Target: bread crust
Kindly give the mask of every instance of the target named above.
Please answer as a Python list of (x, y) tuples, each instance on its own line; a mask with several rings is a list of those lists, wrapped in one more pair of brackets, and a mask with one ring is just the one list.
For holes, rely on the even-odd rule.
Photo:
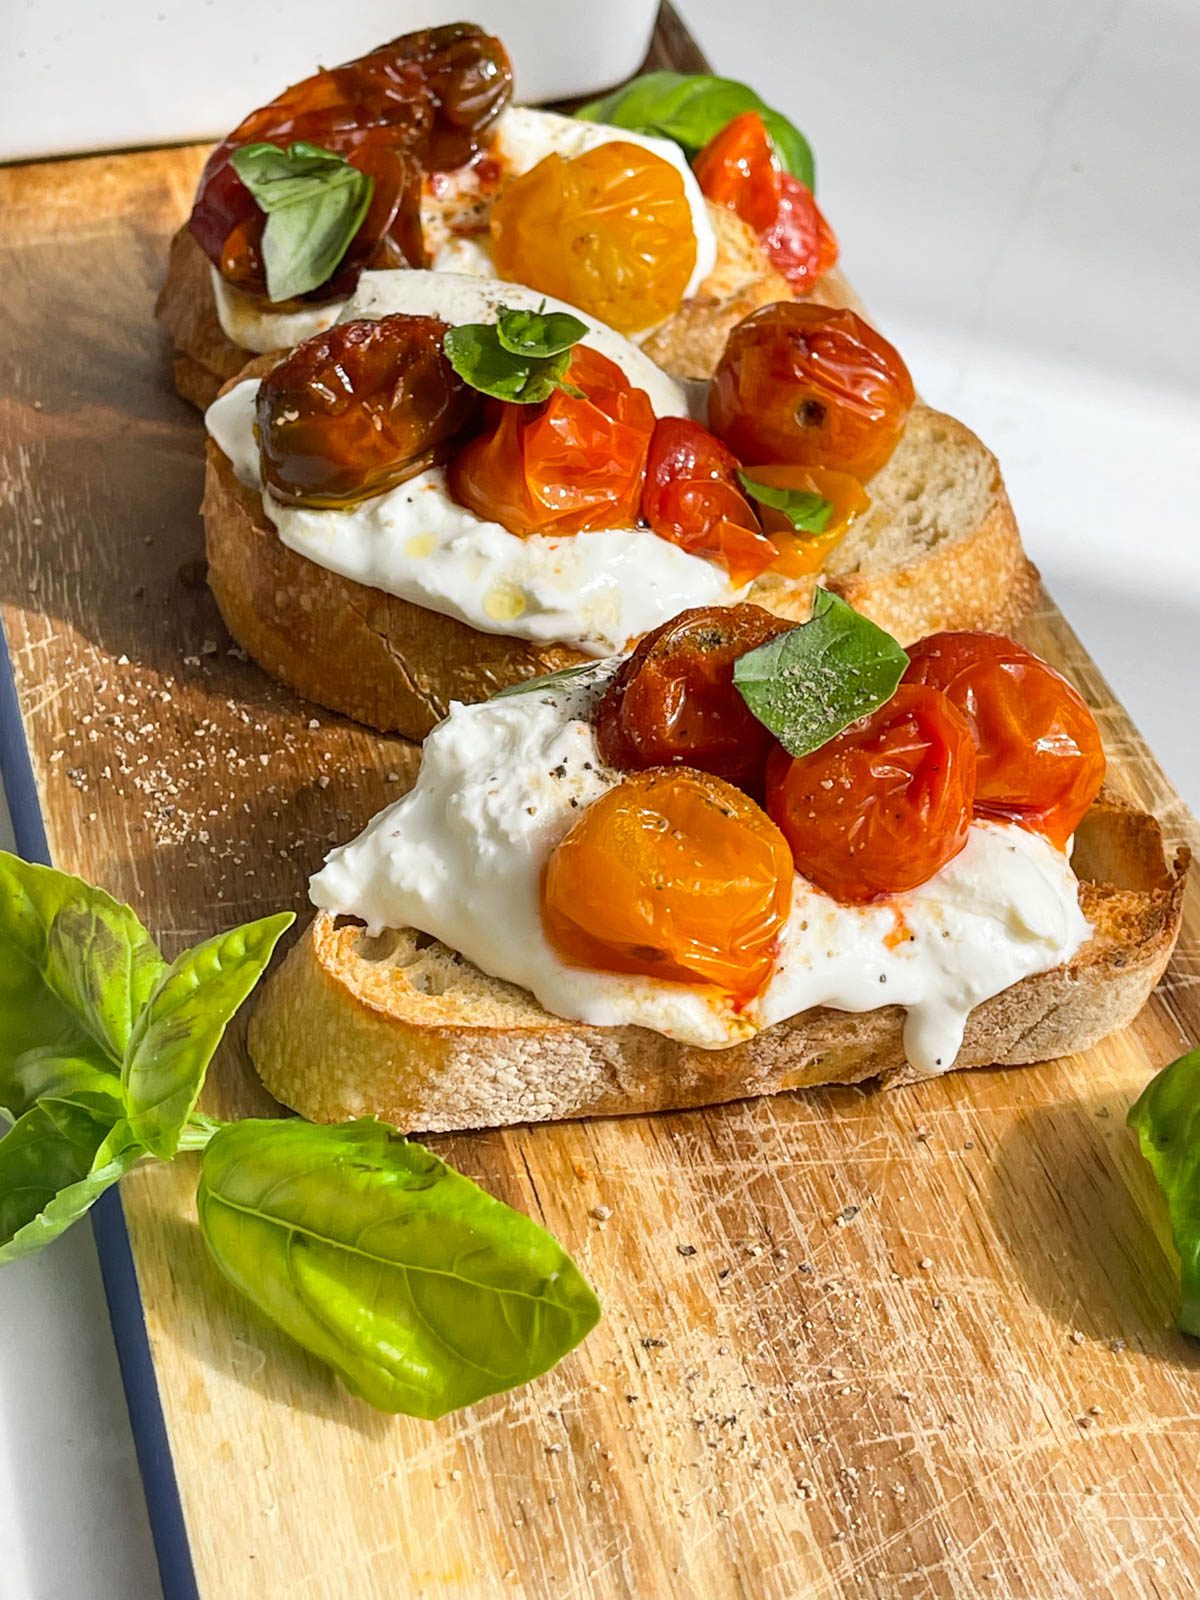
[(181, 396), (204, 411), (218, 395), (223, 385), (243, 370), (251, 353), (229, 340), (220, 325), (212, 286), (210, 263), (185, 222), (172, 238), (165, 278), (155, 305), (155, 318), (166, 328), (173, 342), (173, 374), (176, 388)]
[[(592, 1027), (551, 1016), (522, 990), (486, 977), (450, 950), (409, 930), (370, 941), (360, 926), (319, 913), (268, 984), (250, 1023), (248, 1050), (269, 1092), (312, 1121), (378, 1115), (409, 1131), (448, 1131), (525, 1122), (679, 1109), (825, 1084), (911, 1081), (901, 1045), (902, 1010), (894, 1006), (856, 1015), (817, 1007), (723, 1051), (696, 1050), (639, 1027)], [(1074, 862), (1093, 935), (1069, 964), (1022, 981), (972, 1011), (956, 1067), (1028, 1064), (1085, 1049), (1133, 1020), (1165, 968), (1179, 931), (1187, 854), (1168, 865), (1155, 819), (1113, 797), (1101, 796), (1078, 832)]]

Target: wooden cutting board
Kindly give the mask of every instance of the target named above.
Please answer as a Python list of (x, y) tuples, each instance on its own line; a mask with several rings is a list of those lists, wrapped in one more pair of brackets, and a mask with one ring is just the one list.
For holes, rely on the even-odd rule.
[[(506, 1200), (542, 1218), (575, 1255), (601, 1295), (607, 1316), (585, 1345), (543, 1381), (436, 1424), (373, 1414), (233, 1295), (208, 1261), (194, 1221), (195, 1161), (138, 1173), (122, 1184), (125, 1217), (194, 1579), (171, 1518), (170, 1462), (155, 1455), (156, 1396), (138, 1368), (139, 1319), (106, 1226), (106, 1262), (171, 1600), (197, 1591), (206, 1600), (430, 1600), (890, 1597), (1184, 1596), (1200, 1570), (1198, 1355), (1171, 1327), (1176, 1289), (1160, 1204), (1123, 1116), (1150, 1073), (1200, 1038), (1199, 903), (1193, 887), (1178, 957), (1137, 1027), (1085, 1055), (1035, 1069), (954, 1076), (892, 1093), (820, 1091), (686, 1114), (435, 1139), (438, 1151)], [(304, 908), (306, 874), (412, 779), (418, 752), (297, 701), (233, 650), (202, 579), (201, 419), (170, 391), (164, 345), (150, 317), (170, 234), (185, 215), (204, 152), (177, 149), (0, 170), (0, 233), (6, 301), (0, 435), (0, 601), (36, 796), (52, 860), (131, 900), (168, 950), (271, 908)], [(1159, 814), (1172, 841), (1197, 838), (1193, 820), (1049, 599), (1023, 634), (1079, 683), (1100, 715), (1118, 786)], [(269, 1110), (236, 1040), (215, 1070), (209, 1109), (227, 1115)], [(670, 16), (655, 39), (656, 64), (702, 65)], [(3, 751), (11, 791), (29, 779), (12, 727)], [(38, 821), (21, 805), (27, 850)]]

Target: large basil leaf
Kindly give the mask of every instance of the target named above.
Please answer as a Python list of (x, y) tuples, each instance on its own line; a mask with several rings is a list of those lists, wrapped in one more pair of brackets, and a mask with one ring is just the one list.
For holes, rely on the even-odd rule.
[(877, 709), (893, 696), (908, 664), (908, 657), (894, 638), (834, 594), (817, 587), (810, 620), (738, 658), (733, 669), (734, 683), (748, 707), (793, 757), (801, 757), (820, 747), (851, 723)]
[(194, 1107), (209, 1064), (228, 1023), (260, 978), (282, 933), (291, 925), (295, 916), (289, 912), (267, 917), (214, 937), (180, 955), (163, 976), (136, 1023), (123, 1066), (122, 1079), (129, 1121), (135, 1137), (153, 1154), (169, 1160), (178, 1148), (180, 1135)]
[(814, 160), (808, 142), (789, 120), (766, 105), (754, 90), (738, 81), (711, 75), (660, 71), (642, 75), (619, 89), (578, 109), (575, 116), (646, 134), (669, 138), (680, 144), (690, 159), (734, 117), (751, 109), (761, 114), (781, 165), (812, 190), (815, 186)]
[(260, 246), (270, 301), (280, 302), (308, 292), (327, 282), (341, 263), (367, 213), (373, 191), (373, 179), (338, 154), (300, 140), (285, 149), (269, 143), (253, 143), (232, 152), (230, 163), (267, 219)]
[(46, 1097), (21, 1116), (0, 1142), (0, 1265), (41, 1249), (84, 1215), (98, 1197), (124, 1174), (142, 1154), (128, 1127), (79, 1103)]
[(334, 1368), (353, 1392), (382, 1410), (434, 1418), (531, 1379), (549, 1369), (589, 1331), (601, 1314), (594, 1294), (561, 1246), (533, 1221), (488, 1195), (426, 1150), (381, 1122), (363, 1120), (332, 1128), (295, 1121), (243, 1121), (217, 1131), (204, 1153), (198, 1203), (201, 1228), (218, 1266), (232, 1282), (295, 1340)]
[(1167, 1202), (1173, 1241), (1181, 1263), (1182, 1296), (1179, 1324), (1183, 1332), (1200, 1337), (1200, 1048), (1185, 1054), (1152, 1079), (1128, 1113), (1128, 1123), (1137, 1133), (1142, 1153), (1150, 1165)]
[(159, 951), (131, 909), (81, 880), (0, 851), (0, 1106), (14, 1117), (24, 1113), (40, 1093), (38, 1058), (74, 1059), (97, 1072), (116, 1071), (128, 1044), (134, 1022), (166, 967)]

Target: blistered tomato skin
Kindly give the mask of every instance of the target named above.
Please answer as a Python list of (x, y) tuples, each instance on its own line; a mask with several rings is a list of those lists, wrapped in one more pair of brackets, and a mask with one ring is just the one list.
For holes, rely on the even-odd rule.
[(1092, 713), (1075, 689), (1055, 670), (1023, 646), (999, 635), (962, 631), (931, 635), (911, 648), (905, 681), (939, 688), (963, 714), (973, 733), (977, 754), (976, 812), (980, 815), (1007, 818), (1046, 835), (1059, 849), (1065, 846), (1102, 786), (1106, 765), (1101, 739)]
[(937, 690), (903, 683), (890, 701), (807, 756), (795, 760), (778, 746), (766, 764), (766, 809), (788, 840), (798, 873), (843, 904), (864, 903), (919, 887), (956, 856), (966, 843), (975, 793), (975, 751), (970, 729), (960, 712)]
[(787, 842), (762, 810), (737, 789), (708, 774), (680, 769), (658, 769), (632, 775), (587, 808), (550, 856), (542, 880), (542, 925), (551, 944), (571, 964), (617, 973), (637, 974), (668, 981), (712, 985), (744, 1003), (762, 990), (772, 974), (779, 936), (790, 908), (793, 873)]
[(898, 352), (852, 311), (796, 302), (781, 302), (761, 308), (734, 327), (719, 363), (709, 395), (709, 424), (747, 468), (764, 463), (828, 466), (865, 480), (887, 462), (900, 438), (915, 397), (911, 377)]
[(705, 607), (686, 611), (645, 636), (613, 677), (597, 709), (594, 726), (600, 755), (607, 764), (626, 771), (680, 764), (706, 771), (753, 792), (760, 792), (772, 736), (750, 711), (733, 683), (733, 664), (740, 657), (795, 625), (750, 603), (728, 607)]
[(762, 236), (762, 244), (773, 265), (788, 281), (798, 296), (810, 292), (816, 284), (838, 261), (838, 246), (836, 238), (818, 207), (812, 192), (798, 179), (784, 172), (780, 177), (781, 191), (775, 217)]
[(361, 269), (426, 265), (418, 212), (422, 175), (462, 165), (476, 157), (487, 129), (511, 97), (511, 67), (501, 42), (472, 25), (454, 24), (405, 35), (356, 60), (305, 79), (247, 117), (212, 153), (202, 175), (188, 226), (221, 274), (245, 293), (265, 295), (267, 288), (258, 249), (266, 220), (229, 162), (232, 151), (248, 144), (308, 142), (341, 155), (372, 177), (376, 186), (371, 207), (334, 279), (302, 298), (313, 301), (350, 293)]
[(275, 495), (286, 502), (320, 508), (346, 505), (378, 494), (445, 458), (454, 440), (478, 415), (481, 397), (454, 373), (441, 349), (447, 325), (436, 318), (397, 314), (377, 320), (345, 323), (301, 344), (261, 382), (255, 406), (263, 479)]
[(490, 221), (492, 255), (498, 274), (569, 302), (629, 335), (661, 323), (679, 307), (696, 262), (696, 238), (682, 177), (670, 163), (639, 146), (614, 140), (570, 159), (552, 153), (505, 188), (493, 206)]
[(646, 391), (633, 387), (616, 363), (586, 346), (576, 346), (565, 380), (584, 394), (583, 399), (559, 390), (544, 402), (533, 404), (494, 402), (490, 408), (493, 426), (468, 442), (450, 461), (447, 480), (452, 496), (487, 521), (497, 522), (516, 535), (558, 534), (636, 526), (654, 417)]
[(692, 164), (697, 181), (705, 197), (716, 204), (730, 208), (759, 234), (776, 224), (782, 192), (782, 173), (763, 120), (756, 112), (748, 111), (732, 118), (701, 150)]
[(650, 445), (641, 514), (654, 533), (690, 552), (714, 558), (726, 567), (732, 582), (739, 586), (750, 582), (775, 562), (778, 553), (774, 544), (761, 532), (757, 515), (738, 485), (736, 458), (708, 429), (689, 419), (670, 417), (657, 420)]

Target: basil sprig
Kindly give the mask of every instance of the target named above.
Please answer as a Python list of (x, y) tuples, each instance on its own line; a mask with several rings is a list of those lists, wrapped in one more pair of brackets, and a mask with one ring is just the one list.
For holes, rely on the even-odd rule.
[(597, 661), (588, 661), (560, 669), (550, 673), (526, 679), (507, 686), (497, 692), (491, 698), (496, 699), (532, 693), (548, 692), (553, 693), (561, 687), (569, 686), (572, 680), (594, 673), (598, 665)]
[(1166, 1200), (1174, 1245), (1180, 1261), (1182, 1293), (1179, 1326), (1187, 1334), (1200, 1337), (1200, 1050), (1192, 1050), (1162, 1070), (1149, 1082), (1128, 1113), (1127, 1123), (1136, 1131), (1142, 1152)]
[(265, 918), (207, 940), (168, 965), (132, 911), (80, 880), (0, 853), (0, 1107), (14, 1125), (0, 1141), (0, 1263), (28, 1255), (56, 1238), (139, 1160), (204, 1150), (198, 1205), (200, 1228), (220, 1270), (282, 1328), (337, 1371), (352, 1391), (382, 1409), (432, 1417), (540, 1375), (585, 1336), (601, 1314), (595, 1296), (562, 1248), (534, 1222), (496, 1201), (389, 1125), (369, 1120), (327, 1129), (293, 1119), (222, 1124), (194, 1110), (209, 1064), (226, 1027), (262, 974), (292, 913)]
[(784, 513), (797, 531), (819, 536), (827, 530), (834, 509), (832, 501), (812, 491), (775, 486), (762, 483), (746, 472), (738, 471), (739, 480), (746, 493), (759, 502)]
[(894, 638), (831, 592), (817, 587), (810, 620), (737, 659), (733, 671), (734, 683), (753, 715), (771, 731), (793, 758), (803, 756), (822, 746), (851, 723), (877, 709), (892, 697), (908, 664), (908, 657)]
[(329, 281), (342, 261), (366, 215), (373, 192), (373, 179), (349, 163), (343, 156), (306, 142), (295, 142), (285, 149), (270, 143), (254, 143), (235, 150), (229, 158), (233, 168), (267, 218), (261, 245), (269, 300), (282, 302), (312, 290)]
[(575, 112), (576, 117), (676, 141), (692, 160), (703, 146), (736, 116), (749, 110), (760, 113), (782, 167), (811, 189), (816, 186), (812, 150), (801, 132), (786, 118), (766, 105), (754, 90), (736, 80), (710, 75), (660, 71), (644, 74)]
[(516, 310), (501, 306), (496, 323), (465, 324), (449, 329), (443, 339), (443, 349), (454, 371), (470, 386), (493, 398), (522, 404), (544, 401), (558, 388), (580, 399), (582, 392), (564, 381), (574, 346), (588, 333), (588, 325), (570, 313)]

